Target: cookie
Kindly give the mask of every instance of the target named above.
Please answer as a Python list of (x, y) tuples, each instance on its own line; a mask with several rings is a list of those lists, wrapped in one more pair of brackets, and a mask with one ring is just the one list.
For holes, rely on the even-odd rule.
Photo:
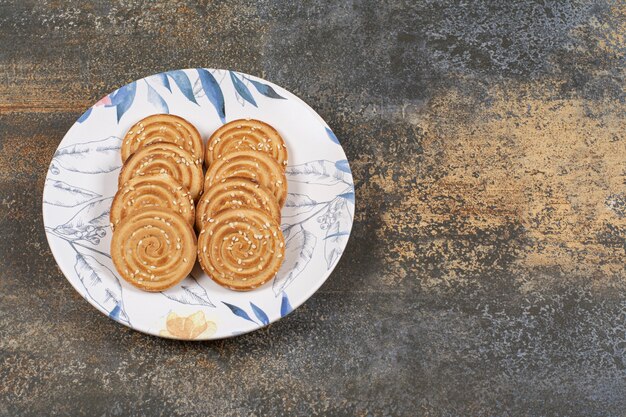
[(231, 178), (245, 178), (257, 183), (271, 191), (281, 208), (284, 204), (287, 194), (287, 181), (283, 169), (272, 157), (265, 153), (250, 150), (232, 152), (211, 164), (206, 174), (204, 186), (207, 190), (212, 186), (224, 179)]
[(171, 176), (183, 186), (188, 189), (194, 202), (202, 190), (203, 182), (203, 176), (201, 163), (194, 159), (190, 153), (180, 148), (176, 144), (162, 142), (153, 144), (140, 148), (126, 161), (121, 170), (119, 177), (119, 185), (121, 189), (121, 186), (132, 178), (139, 176), (158, 174), (167, 174)]
[(166, 209), (158, 207), (151, 207), (137, 210), (122, 220), (113, 233), (111, 245), (111, 257), (118, 272), (127, 282), (145, 291), (162, 291), (175, 285), (185, 278), (191, 271), (196, 259), (197, 247), (196, 235), (186, 219), (178, 214)]
[(214, 216), (221, 211), (226, 209), (255, 208), (264, 211), (277, 221), (280, 222), (280, 209), (272, 193), (264, 187), (245, 178), (227, 178), (213, 185), (205, 191), (198, 203), (196, 213), (196, 229), (201, 230), (203, 223)]
[(284, 258), (285, 247), (283, 234), (277, 221), (264, 211), (251, 208), (233, 209), (221, 211), (205, 222), (198, 238), (198, 259), (202, 268), (216, 283), (233, 290), (244, 291), (254, 289), (272, 279), (278, 271)]
[(156, 174), (154, 175), (145, 175), (132, 178), (120, 188), (113, 199), (110, 214), (110, 219), (113, 229), (123, 219), (135, 211), (148, 207), (162, 207), (180, 214), (192, 226), (195, 220), (195, 210), (193, 202), (187, 189), (172, 177), (167, 174)]
[(286, 166), (288, 157), (286, 145), (283, 139), (277, 131), (271, 126), (261, 121), (252, 119), (238, 119), (230, 122), (224, 125), (214, 132), (207, 142), (205, 153), (205, 161), (208, 168), (212, 163), (234, 152), (242, 150), (254, 150), (266, 153), (275, 159), (284, 170)]
[(122, 162), (124, 162), (139, 148), (155, 143), (172, 143), (192, 154), (193, 159), (202, 163), (203, 155), (203, 142), (201, 136), (196, 128), (186, 120), (178, 116), (167, 114), (155, 114), (147, 117), (141, 120), (131, 127), (123, 139), (121, 147), (121, 152)]

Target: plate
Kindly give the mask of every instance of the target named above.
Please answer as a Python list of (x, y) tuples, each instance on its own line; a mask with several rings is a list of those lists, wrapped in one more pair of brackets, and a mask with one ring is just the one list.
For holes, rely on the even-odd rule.
[[(150, 76), (125, 85), (98, 101), (80, 117), (63, 138), (51, 161), (43, 192), (43, 216), (46, 235), (52, 252), (60, 268), (73, 287), (92, 305), (112, 319), (138, 331), (167, 338), (204, 340), (231, 337), (261, 328), (285, 316), (304, 302), (324, 283), (340, 259), (348, 240), (354, 216), (354, 187), (349, 163), (337, 138), (321, 117), (299, 98), (271, 82), (235, 71), (196, 68), (171, 71)], [(110, 256), (109, 209), (117, 187), (117, 178), (121, 166), (120, 153), (121, 138), (132, 125), (142, 118), (154, 113), (169, 113), (181, 116), (195, 125), (205, 140), (225, 122), (246, 117), (262, 120), (274, 126), (285, 139), (290, 159), (286, 170), (289, 194), (282, 212), (282, 227), (286, 242), (285, 259), (280, 271), (272, 281), (250, 292), (235, 292), (217, 285), (196, 265), (192, 273), (177, 286), (159, 293), (148, 293), (137, 289), (123, 280), (114, 268)]]

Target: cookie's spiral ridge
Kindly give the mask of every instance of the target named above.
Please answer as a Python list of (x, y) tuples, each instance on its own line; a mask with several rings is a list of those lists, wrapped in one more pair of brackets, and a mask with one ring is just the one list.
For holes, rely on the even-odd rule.
[(259, 209), (267, 213), (278, 222), (280, 221), (280, 208), (277, 203), (273, 194), (267, 189), (259, 184), (244, 178), (227, 178), (216, 183), (206, 190), (198, 202), (196, 213), (196, 227), (199, 231), (208, 219), (213, 217), (222, 210), (230, 209), (253, 208)]
[(203, 182), (203, 177), (201, 164), (188, 152), (171, 143), (156, 143), (138, 149), (126, 162), (122, 168), (119, 177), (119, 183), (120, 187), (132, 178), (138, 176), (158, 174), (167, 174), (171, 176), (189, 190), (192, 199), (196, 200), (202, 190)]
[(273, 218), (266, 213), (256, 209), (249, 208), (236, 210), (223, 210), (214, 217), (207, 220), (198, 238), (198, 259), (203, 270), (216, 282), (221, 285), (234, 290), (245, 291), (256, 288), (273, 278), (278, 271), (283, 260), (285, 249), (284, 238), (279, 225)]
[(131, 213), (140, 209), (148, 207), (161, 207), (169, 209), (179, 214), (184, 218), (192, 225), (195, 220), (195, 210), (193, 202), (187, 189), (181, 184), (168, 174), (155, 174), (153, 175), (145, 175), (132, 178), (121, 187), (116, 194), (113, 200), (110, 212), (110, 220), (113, 228)]
[(250, 150), (251, 151), (240, 151), (232, 152), (211, 164), (206, 174), (204, 186), (207, 190), (215, 184), (226, 178), (246, 178), (263, 186), (272, 192), (278, 202), (279, 206), (282, 207), (285, 201), (287, 194), (287, 181), (282, 167), (270, 156), (264, 153)]
[(147, 117), (141, 120), (131, 127), (125, 136), (122, 143), (121, 150), (122, 161), (124, 162), (139, 148), (155, 143), (165, 142), (174, 144), (181, 147), (192, 155), (193, 159), (202, 163), (203, 156), (203, 144), (201, 136), (197, 129), (190, 123), (184, 119), (175, 115), (165, 114), (155, 114)]
[(224, 125), (214, 132), (207, 142), (205, 154), (205, 160), (208, 167), (214, 162), (233, 152), (241, 150), (254, 150), (266, 153), (275, 159), (282, 168), (285, 169), (288, 157), (287, 150), (284, 140), (276, 130), (271, 126), (261, 121), (252, 119), (238, 119)]
[(192, 228), (184, 218), (177, 214), (162, 208), (153, 207), (138, 210), (132, 213), (119, 224), (113, 234), (111, 245), (111, 256), (116, 269), (124, 279), (133, 285), (143, 290), (150, 291), (162, 291), (178, 283), (190, 273), (196, 259), (196, 237)]

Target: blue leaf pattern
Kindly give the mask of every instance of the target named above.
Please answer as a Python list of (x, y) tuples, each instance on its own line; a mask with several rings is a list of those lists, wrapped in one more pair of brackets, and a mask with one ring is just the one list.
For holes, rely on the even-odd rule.
[(281, 317), (285, 317), (287, 315), (293, 310), (291, 306), (287, 295), (284, 291), (282, 295), (282, 296), (280, 313)]
[(121, 320), (120, 315), (121, 317), (122, 310), (119, 304), (114, 307), (114, 308), (108, 315), (108, 317), (112, 318), (114, 320), (119, 321)]
[(88, 118), (91, 113), (93, 109), (94, 108), (89, 108), (81, 115), (77, 121), (78, 123), (82, 123)]
[(341, 198), (337, 198), (334, 203), (329, 207), (328, 214), (330, 218), (330, 223), (327, 227), (327, 232), (324, 241), (324, 251), (328, 269), (332, 268), (343, 252), (343, 249), (346, 245), (352, 223), (352, 216), (348, 207), (348, 200)]
[(222, 301), (222, 303), (228, 307), (232, 312), (234, 314), (237, 316), (249, 321), (256, 323), (255, 321), (251, 319), (247, 313), (242, 309), (236, 306)]
[(354, 192), (348, 192), (346, 193), (342, 193), (337, 196), (345, 199), (353, 203), (355, 202), (355, 196)]
[(351, 174), (351, 169), (350, 171), (349, 165), (347, 160), (339, 160), (335, 162), (335, 167), (343, 172)]
[(121, 164), (119, 153), (122, 139), (112, 136), (105, 139), (66, 146), (58, 149), (53, 156), (53, 162), (62, 167), (70, 171), (78, 172), (88, 174), (96, 174), (110, 172), (120, 168)]
[(157, 79), (158, 83), (164, 86), (167, 90), (171, 92), (171, 88), (168, 77), (167, 77), (166, 73), (158, 73), (160, 74), (156, 74), (155, 77)]
[(98, 194), (82, 188), (72, 186), (64, 182), (50, 179), (45, 180), (46, 193), (44, 195), (44, 199), (43, 203), (63, 207), (73, 207), (102, 196)]
[(89, 203), (79, 211), (69, 220), (65, 223), (54, 228), (54, 232), (71, 241), (78, 240), (86, 240), (93, 244), (98, 244), (101, 238), (106, 235), (106, 229), (109, 225), (109, 215), (111, 204), (113, 198), (109, 197)]
[(268, 325), (269, 323), (269, 319), (265, 312), (260, 308), (254, 304), (255, 303), (250, 302), (250, 305), (257, 318), (258, 318), (263, 325)]
[(318, 202), (307, 195), (294, 193), (289, 193), (286, 200), (281, 213), (283, 219), (293, 224), (296, 220), (294, 216), (302, 217), (317, 207), (327, 202)]
[[(92, 256), (82, 254), (76, 251), (76, 262), (74, 268), (89, 297), (113, 318), (124, 323), (129, 324), (129, 319), (124, 309), (122, 295), (122, 289), (118, 279), (109, 268), (102, 264)], [(113, 280), (108, 279), (104, 281), (102, 276), (113, 277)]]
[(304, 194), (292, 193), (288, 193), (284, 206), (287, 207), (305, 207), (314, 206), (319, 203), (308, 196)]
[(234, 72), (229, 71), (230, 77), (237, 93), (244, 99), (250, 103), (257, 108), (257, 105), (248, 88), (242, 81), (238, 79)]
[(353, 184), (350, 172), (343, 169), (341, 164), (336, 163), (326, 160), (317, 160), (303, 164), (286, 167), (286, 173), (289, 181), (322, 185), (328, 186), (335, 185), (342, 182), (349, 185)]
[(325, 128), (326, 132), (331, 141), (337, 144), (340, 144), (339, 140), (337, 138), (330, 128), (326, 127)]
[(136, 94), (136, 81), (126, 85), (117, 90), (111, 97), (111, 103), (116, 106), (117, 118), (118, 123), (131, 106)]
[(211, 302), (205, 289), (199, 285), (196, 279), (190, 276), (182, 282), (179, 286), (176, 286), (162, 292), (165, 297), (183, 304), (192, 305), (197, 305), (211, 307), (215, 307), (215, 305)]
[(225, 106), (224, 97), (220, 87), (215, 78), (210, 72), (202, 68), (197, 69), (200, 81), (206, 96), (213, 105), (223, 123), (225, 122)]
[(54, 158), (50, 165), (49, 169), (50, 173), (54, 175), (57, 175), (61, 172), (55, 163)]
[(167, 104), (163, 98), (159, 95), (157, 91), (146, 82), (147, 87), (148, 89), (147, 100), (156, 108), (159, 113), (169, 113), (169, 108)]
[(195, 104), (198, 104), (194, 95), (193, 89), (190, 81), (185, 71), (181, 70), (171, 71), (166, 73), (173, 79), (180, 90), (185, 96), (187, 99)]
[(285, 99), (285, 98), (281, 96), (269, 85), (250, 79), (249, 80), (252, 84), (257, 90), (258, 92), (267, 97), (277, 99)]
[(317, 239), (312, 233), (300, 226), (300, 230), (296, 233), (289, 237), (285, 244), (285, 252), (284, 261), (279, 271), (274, 279), (272, 288), (276, 296), (283, 292), (287, 287), (304, 269), (311, 259), (316, 245)]
[(339, 236), (348, 236), (349, 234), (349, 232), (337, 232), (326, 236), (324, 239), (324, 240), (328, 240), (327, 239)]

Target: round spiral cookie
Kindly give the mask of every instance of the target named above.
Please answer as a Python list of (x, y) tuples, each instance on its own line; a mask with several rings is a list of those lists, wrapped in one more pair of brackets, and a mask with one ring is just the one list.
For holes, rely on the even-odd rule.
[(202, 176), (202, 168), (199, 162), (194, 160), (191, 154), (174, 144), (168, 143), (156, 143), (138, 149), (126, 162), (122, 168), (119, 177), (119, 183), (120, 187), (132, 178), (139, 176), (164, 173), (171, 176), (189, 190), (191, 196), (194, 202), (202, 190), (203, 181)]
[(122, 143), (121, 150), (122, 163), (124, 162), (139, 148), (155, 143), (161, 143), (163, 142), (172, 143), (183, 148), (193, 156), (195, 160), (202, 162), (203, 156), (203, 142), (201, 136), (196, 128), (183, 118), (174, 115), (166, 114), (155, 114), (147, 117), (141, 120), (131, 127), (125, 136)]
[(283, 139), (277, 131), (271, 126), (261, 121), (252, 119), (238, 119), (230, 122), (217, 129), (207, 142), (205, 154), (205, 160), (208, 167), (214, 162), (222, 157), (239, 150), (254, 150), (266, 153), (273, 157), (284, 170), (286, 166), (288, 157), (286, 145)]
[(270, 191), (264, 187), (245, 178), (228, 178), (213, 185), (205, 191), (198, 203), (196, 213), (196, 227), (199, 231), (207, 220), (211, 218), (221, 211), (227, 209), (254, 208), (259, 209), (267, 213), (276, 221), (280, 222), (280, 209), (274, 197)]
[(178, 213), (191, 225), (194, 225), (195, 215), (195, 210), (193, 202), (186, 188), (168, 174), (157, 174), (153, 175), (148, 175), (133, 177), (120, 188), (113, 199), (110, 214), (110, 219), (113, 229), (127, 216), (137, 210), (148, 207), (162, 207)]
[(201, 267), (214, 281), (223, 286), (234, 290), (245, 291), (256, 288), (273, 278), (278, 271), (284, 258), (285, 247), (284, 238), (279, 225), (273, 218), (266, 213), (256, 209), (247, 208), (243, 209), (224, 210), (206, 221), (198, 239), (198, 257)]
[(231, 153), (212, 163), (206, 174), (204, 186), (207, 190), (212, 186), (224, 179), (233, 177), (246, 178), (263, 186), (270, 190), (277, 200), (281, 208), (284, 204), (287, 194), (287, 183), (284, 171), (276, 161), (270, 156), (265, 153), (249, 150), (251, 151), (238, 151)]
[(158, 207), (151, 207), (138, 210), (132, 213), (119, 224), (112, 236), (111, 249), (111, 256), (116, 269), (124, 279), (133, 285), (143, 290), (150, 291), (162, 291), (178, 283), (190, 273), (196, 259), (196, 236), (191, 226), (183, 217), (166, 209)]

